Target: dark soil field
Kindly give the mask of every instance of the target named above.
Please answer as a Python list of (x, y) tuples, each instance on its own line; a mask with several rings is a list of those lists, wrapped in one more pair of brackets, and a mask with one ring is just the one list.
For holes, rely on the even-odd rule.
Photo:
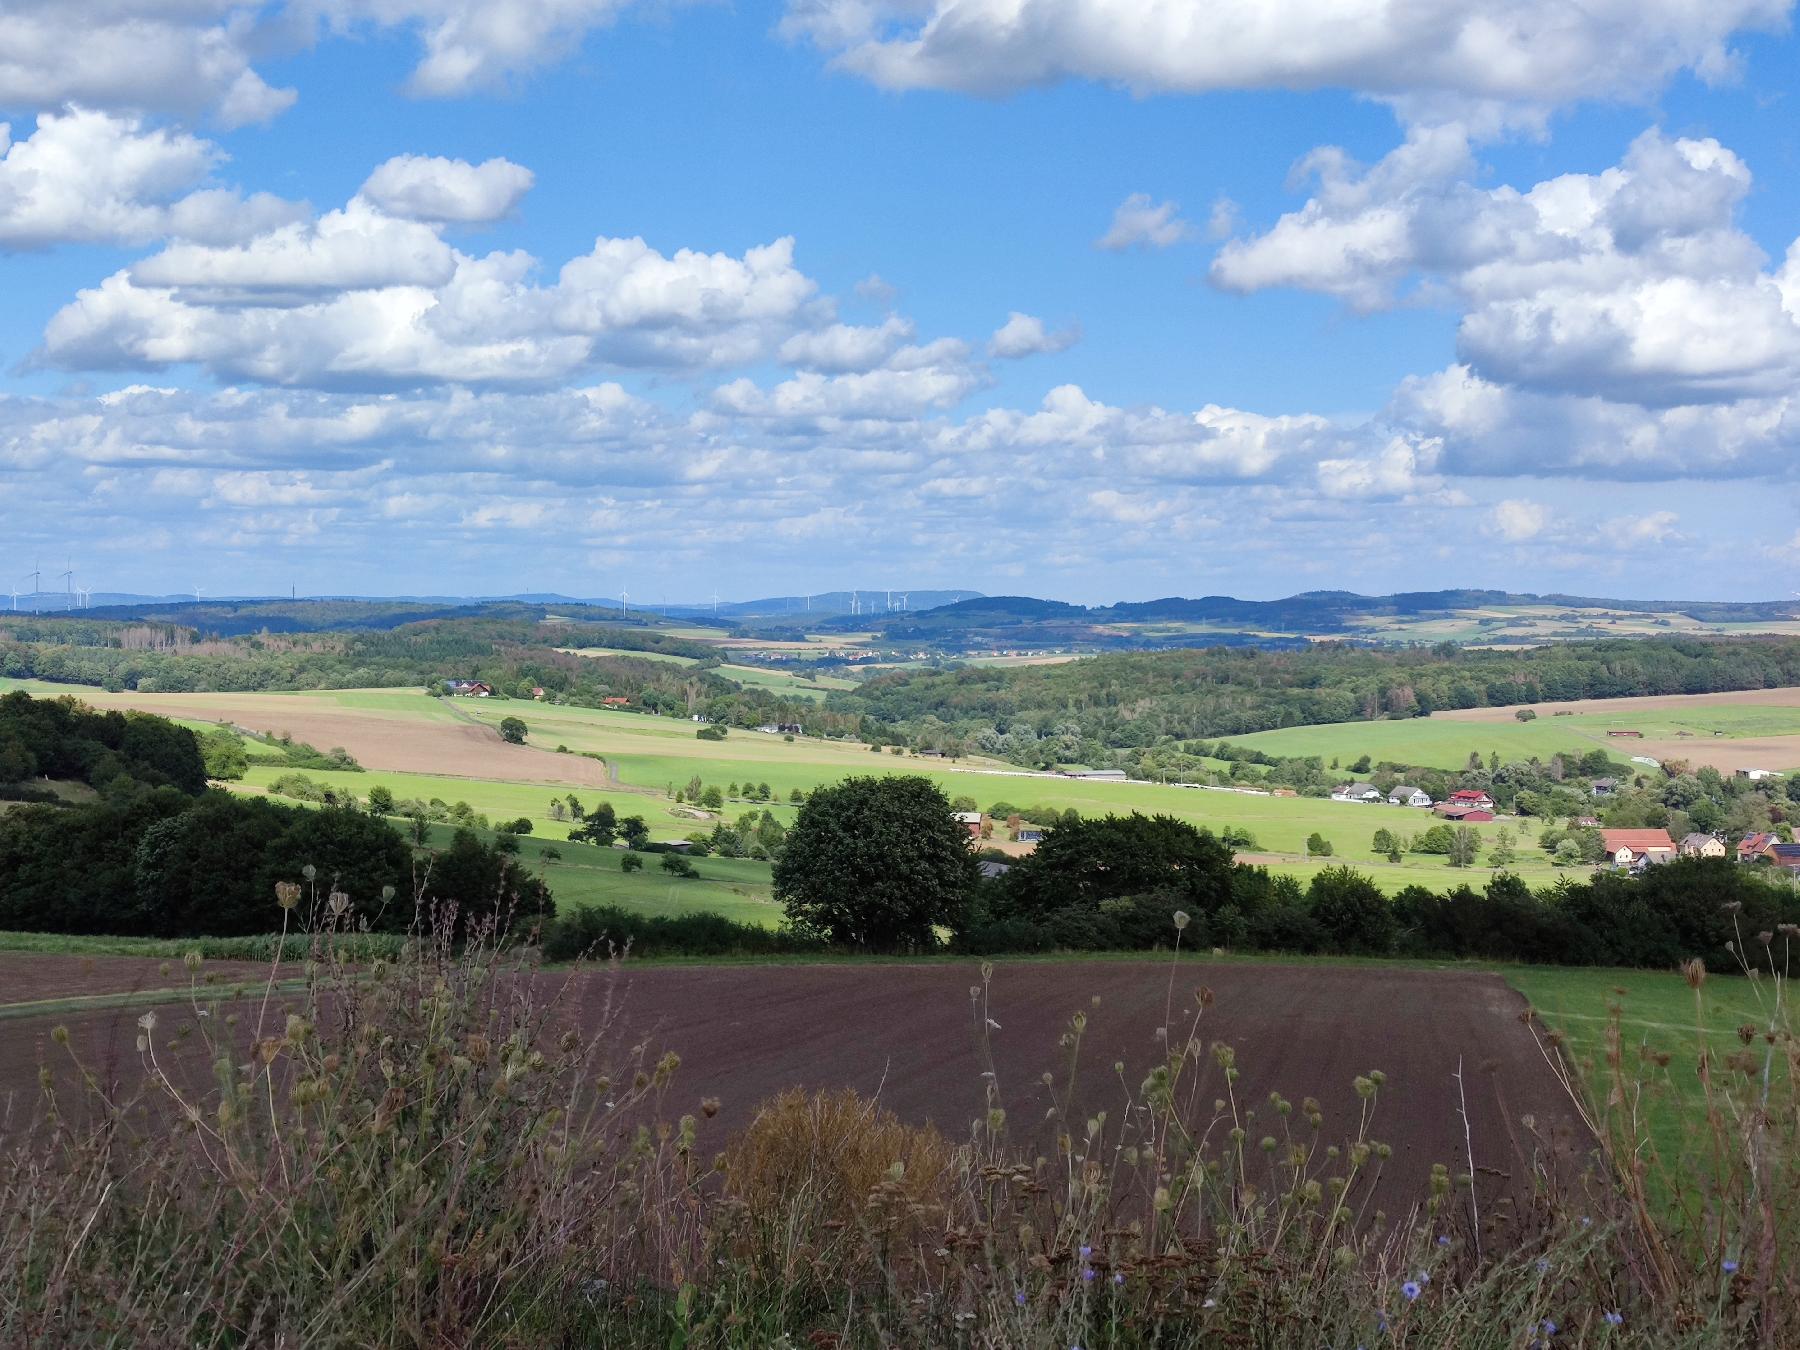
[[(1159, 1055), (1169, 964), (1156, 962), (1018, 963), (997, 966), (984, 1019), (970, 1006), (975, 964), (646, 967), (574, 975), (561, 1016), (594, 1027), (615, 1006), (620, 1034), (682, 1057), (667, 1115), (696, 1112), (703, 1096), (720, 1099), (718, 1116), (701, 1124), (702, 1157), (750, 1119), (758, 1103), (787, 1087), (855, 1087), (913, 1123), (932, 1123), (956, 1140), (985, 1112), (983, 1035), (1013, 1136), (1021, 1148), (1044, 1153), (1050, 1145), (1048, 1071), (1060, 1097), (1070, 1079), (1069, 1051), (1057, 1044), (1074, 1012), (1089, 1016), (1074, 1082), (1080, 1118), (1104, 1110), (1116, 1123)], [(1233, 1046), (1242, 1075), (1234, 1090), (1251, 1141), (1283, 1131), (1267, 1095), (1319, 1099), (1329, 1142), (1353, 1136), (1363, 1104), (1352, 1084), (1357, 1074), (1385, 1072), (1369, 1135), (1394, 1146), (1374, 1199), (1392, 1215), (1424, 1198), (1433, 1163), (1466, 1173), (1472, 1146), (1481, 1202), (1490, 1214), (1525, 1199), (1534, 1166), (1547, 1165), (1570, 1180), (1586, 1165), (1592, 1145), (1571, 1100), (1522, 1020), (1523, 1000), (1495, 975), (1410, 969), (1183, 962), (1176, 973), (1172, 1038), (1186, 1039), (1200, 986), (1211, 987), (1215, 1002), (1203, 1012), (1199, 1039)], [(59, 1021), (71, 1026), (79, 1052), (123, 1084), (135, 1071), (135, 1007), (9, 1021), (0, 1032), (0, 1092), (34, 1085), (40, 1065), (64, 1058), (49, 1033)], [(1209, 1055), (1193, 1122), (1203, 1127), (1226, 1083)], [(162, 1024), (171, 1033), (188, 1015), (170, 1005)]]
[[(92, 956), (37, 953), (0, 953), (0, 1014), (16, 1010), (16, 1005), (93, 996), (188, 988), (192, 978), (179, 959), (129, 956)], [(267, 978), (268, 965), (250, 962), (206, 962), (201, 969), (201, 979), (217, 986), (232, 986), (239, 982)]]

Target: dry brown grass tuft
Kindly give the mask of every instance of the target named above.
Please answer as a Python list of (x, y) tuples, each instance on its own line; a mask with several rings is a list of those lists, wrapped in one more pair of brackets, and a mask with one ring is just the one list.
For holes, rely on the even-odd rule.
[(766, 1103), (743, 1133), (728, 1148), (720, 1162), (728, 1194), (758, 1210), (787, 1209), (801, 1200), (820, 1223), (848, 1224), (879, 1190), (915, 1211), (921, 1209), (941, 1215), (957, 1170), (955, 1150), (934, 1128), (907, 1126), (888, 1110), (848, 1089), (809, 1095), (795, 1087)]

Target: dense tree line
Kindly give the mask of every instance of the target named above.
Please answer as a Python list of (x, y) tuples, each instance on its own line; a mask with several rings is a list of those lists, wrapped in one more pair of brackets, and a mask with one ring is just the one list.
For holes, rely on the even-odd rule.
[[(1754, 964), (1765, 961), (1764, 944), (1781, 940), (1782, 926), (1800, 923), (1800, 893), (1785, 875), (1720, 859), (1684, 859), (1634, 875), (1611, 871), (1568, 876), (1537, 890), (1502, 871), (1480, 889), (1464, 884), (1445, 893), (1414, 885), (1389, 898), (1370, 878), (1348, 866), (1326, 867), (1307, 884), (1235, 862), (1200, 829), (1164, 817), (1152, 822), (1127, 817), (1084, 822), (1076, 848), (1043, 849), (976, 893), (952, 939), (956, 948), (974, 953), (1173, 947), (1180, 914), (1185, 945), (1328, 955), (1384, 955), (1668, 969), (1695, 956), (1717, 971), (1738, 970), (1740, 951)], [(1046, 846), (1069, 829), (1058, 826), (1047, 833)]]
[(203, 790), (207, 777), (200, 744), (192, 732), (160, 717), (134, 712), (98, 712), (70, 698), (40, 700), (20, 691), (0, 696), (0, 784), (21, 784), (33, 779), (67, 780), (102, 788), (123, 777), (148, 786), (168, 786), (190, 794)]
[[(1721, 860), (1683, 859), (1636, 876), (1601, 871), (1536, 890), (1504, 871), (1480, 890), (1464, 885), (1446, 895), (1413, 885), (1391, 899), (1368, 877), (1347, 866), (1325, 867), (1306, 884), (1234, 861), (1232, 849), (1208, 831), (1172, 817), (1131, 815), (1065, 820), (1049, 827), (1039, 848), (991, 878), (979, 879), (945, 797), (928, 779), (859, 778), (814, 795), (803, 808), (776, 869), (775, 882), (797, 941), (861, 950), (929, 950), (947, 937), (952, 949), (973, 953), (1167, 948), (1175, 945), (1318, 954), (1433, 956), (1559, 964), (1669, 968), (1693, 956), (1727, 972), (1800, 921), (1800, 893), (1786, 876)], [(715, 948), (727, 935), (715, 926), (704, 939)]]
[(1444, 644), (1428, 649), (1380, 649), (1321, 643), (1302, 650), (1204, 649), (1103, 655), (1064, 664), (895, 672), (829, 698), (833, 710), (857, 713), (904, 744), (995, 755), (1023, 764), (1110, 763), (1154, 747), (1302, 725), (1429, 715), (1440, 710), (1562, 702), (1579, 699), (1760, 689), (1800, 683), (1800, 639), (1648, 638), (1562, 644), (1521, 652), (1486, 652)]
[[(465, 829), (444, 850), (414, 850), (387, 821), (346, 804), (311, 811), (207, 789), (200, 746), (192, 733), (158, 716), (93, 711), (72, 699), (42, 700), (14, 693), (0, 699), (0, 759), (9, 774), (81, 782), (94, 789), (92, 801), (15, 806), (0, 816), (0, 928), (31, 931), (154, 936), (226, 936), (273, 931), (283, 925), (276, 886), (293, 886), (293, 907), (319, 912), (336, 892), (349, 898), (343, 921), (381, 931), (404, 931), (414, 922), (420, 904), (455, 903), (466, 916), (504, 911), (516, 920), (553, 914), (553, 901), (542, 881)], [(304, 911), (291, 920), (296, 926), (321, 914)]]

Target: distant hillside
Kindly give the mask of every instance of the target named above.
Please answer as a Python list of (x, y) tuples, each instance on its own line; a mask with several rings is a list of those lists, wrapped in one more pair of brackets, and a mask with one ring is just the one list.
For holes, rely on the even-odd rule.
[(1291, 651), (1180, 650), (1101, 654), (1082, 661), (1009, 667), (913, 668), (883, 674), (827, 699), (828, 710), (865, 719), (864, 735), (929, 749), (993, 755), (1038, 768), (1075, 763), (1146, 771), (1140, 759), (1151, 750), (1286, 727), (1427, 716), (1440, 710), (1556, 704), (1574, 700), (1777, 688), (1800, 683), (1800, 638), (1654, 638), (1549, 644), (1533, 650), (1500, 652), (1467, 647), (1381, 648), (1328, 643)]
[(1368, 596), (1346, 591), (1308, 592), (1277, 600), (1243, 600), (1228, 596), (1176, 597), (1089, 607), (1023, 597), (983, 597), (924, 611), (838, 619), (815, 626), (825, 631), (873, 630), (896, 645), (918, 645), (949, 654), (997, 649), (1142, 650), (1216, 646), (1255, 646), (1278, 649), (1321, 639), (1373, 645), (1456, 645), (1521, 646), (1619, 636), (1700, 635), (1720, 625), (1763, 627), (1770, 633), (1800, 632), (1800, 609), (1795, 602), (1639, 601), (1470, 589)]

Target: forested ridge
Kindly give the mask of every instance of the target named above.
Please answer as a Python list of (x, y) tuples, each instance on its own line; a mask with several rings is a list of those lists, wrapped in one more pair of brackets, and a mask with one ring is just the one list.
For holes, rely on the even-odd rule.
[[(719, 648), (639, 627), (548, 621), (522, 607), (508, 607), (507, 612), (420, 620), (391, 628), (255, 633), (220, 638), (180, 624), (21, 616), (0, 626), (0, 676), (141, 692), (246, 692), (429, 686), (450, 678), (485, 681), (503, 696), (527, 697), (540, 686), (555, 700), (593, 707), (608, 697), (624, 697), (643, 710), (746, 726), (766, 721), (799, 722), (835, 734), (855, 734), (858, 716), (826, 714), (817, 703), (740, 685), (713, 672), (723, 658)], [(560, 648), (611, 648), (598, 656), (575, 655)], [(688, 656), (698, 665), (651, 659), (658, 656)]]
[(1097, 761), (1108, 751), (1141, 749), (1175, 741), (1236, 736), (1288, 726), (1429, 715), (1434, 711), (1645, 695), (1688, 694), (1779, 687), (1800, 683), (1800, 640), (1776, 638), (1717, 639), (1639, 638), (1562, 644), (1524, 651), (1498, 652), (1449, 646), (1395, 650), (1320, 643), (1304, 650), (1197, 649), (1108, 654), (1057, 665), (895, 672), (831, 697), (830, 707), (859, 713), (920, 746), (1000, 755), (1019, 763)]

